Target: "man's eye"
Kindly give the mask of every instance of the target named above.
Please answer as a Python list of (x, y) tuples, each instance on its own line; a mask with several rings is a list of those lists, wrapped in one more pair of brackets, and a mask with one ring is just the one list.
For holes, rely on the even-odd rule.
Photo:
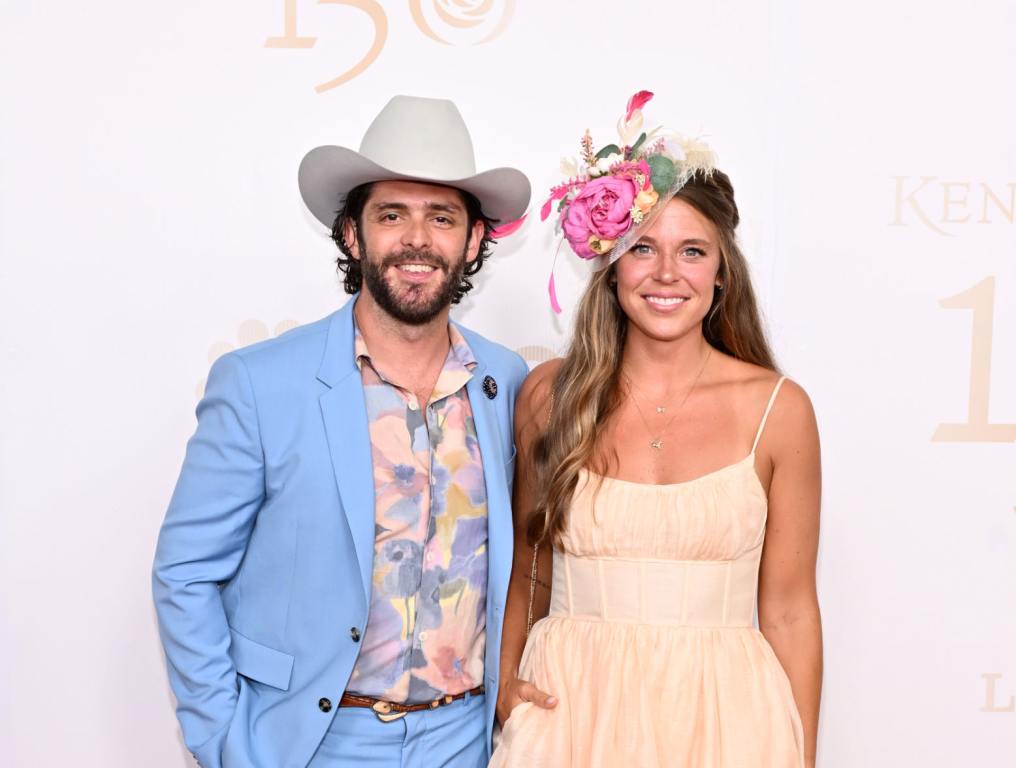
[(398, 214), (394, 213), (387, 213), (383, 215), (382, 220), (389, 222), (393, 222), (398, 220)]
[(450, 219), (443, 216), (439, 216), (434, 219), (436, 223), (444, 225), (452, 223)]

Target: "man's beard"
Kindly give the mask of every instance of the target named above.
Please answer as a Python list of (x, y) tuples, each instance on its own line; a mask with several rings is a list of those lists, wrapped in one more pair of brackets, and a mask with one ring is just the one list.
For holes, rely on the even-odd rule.
[[(466, 265), (465, 251), (455, 266), (450, 266), (444, 258), (430, 251), (424, 250), (415, 251), (407, 249), (387, 256), (380, 260), (372, 259), (365, 249), (361, 249), (361, 267), (364, 285), (378, 305), (389, 315), (400, 322), (411, 325), (423, 325), (432, 320), (451, 304), (457, 287), (461, 282)], [(399, 296), (394, 288), (386, 279), (385, 274), (388, 269), (403, 263), (427, 264), (443, 272), (445, 277), (429, 299), (424, 296), (425, 291), (434, 290), (428, 284), (411, 285), (405, 290), (404, 298)]]

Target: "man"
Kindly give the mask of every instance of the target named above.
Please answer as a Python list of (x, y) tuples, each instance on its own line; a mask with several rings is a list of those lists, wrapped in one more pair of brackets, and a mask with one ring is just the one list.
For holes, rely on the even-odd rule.
[(180, 476), (158, 542), (153, 577), (156, 608), (185, 741), (203, 767), (478, 766), (488, 761), (497, 684), (501, 624), (512, 556), (510, 497), (513, 404), (527, 367), (517, 355), (449, 322), (449, 306), (466, 292), (490, 245), (492, 220), (515, 221), (529, 204), (530, 184), (521, 172), (505, 168), (475, 174), (471, 139), (452, 102), (401, 96), (393, 98), (368, 129), (359, 150), (321, 146), (304, 157), (299, 174), (301, 194), (313, 214), (333, 232), (351, 301), (333, 315), (279, 337), (223, 356), (213, 365)]

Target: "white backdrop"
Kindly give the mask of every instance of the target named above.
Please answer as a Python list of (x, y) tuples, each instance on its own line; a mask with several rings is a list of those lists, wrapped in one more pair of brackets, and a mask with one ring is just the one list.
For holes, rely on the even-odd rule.
[[(917, 0), (860, 0), (841, 6), (795, 0), (543, 3), (508, 0), (278, 0), (162, 3), (0, 0), (0, 600), (3, 666), (0, 675), (0, 762), (12, 766), (138, 766), (180, 768), (190, 762), (177, 733), (150, 601), (149, 572), (155, 537), (194, 421), (193, 410), (210, 360), (222, 351), (324, 315), (346, 300), (334, 273), (333, 246), (299, 201), (295, 171), (304, 151), (324, 142), (356, 146), (369, 121), (394, 92), (454, 98), (470, 124), (481, 167), (514, 164), (530, 173), (537, 196), (558, 179), (559, 156), (574, 153), (583, 128), (605, 143), (629, 94), (644, 87), (657, 92), (646, 119), (707, 137), (735, 182), (744, 219), (742, 234), (781, 364), (814, 397), (823, 436), (825, 484), (819, 584), (825, 623), (826, 667), (819, 763), (828, 766), (1011, 766), (1016, 758), (1016, 227), (1016, 167), (1011, 90), (1016, 9), (1006, 0), (972, 2), (938, 11)], [(535, 359), (562, 348), (584, 273), (571, 259), (558, 262), (561, 319), (548, 309), (545, 287), (554, 245), (551, 228), (533, 217), (486, 265), (457, 319)]]

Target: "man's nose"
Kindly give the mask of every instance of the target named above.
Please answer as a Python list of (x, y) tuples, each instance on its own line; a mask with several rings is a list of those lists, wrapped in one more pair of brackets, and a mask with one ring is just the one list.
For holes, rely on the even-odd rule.
[(425, 218), (421, 218), (411, 217), (403, 230), (401, 240), (404, 245), (418, 250), (428, 247), (431, 243), (431, 238), (429, 229)]

